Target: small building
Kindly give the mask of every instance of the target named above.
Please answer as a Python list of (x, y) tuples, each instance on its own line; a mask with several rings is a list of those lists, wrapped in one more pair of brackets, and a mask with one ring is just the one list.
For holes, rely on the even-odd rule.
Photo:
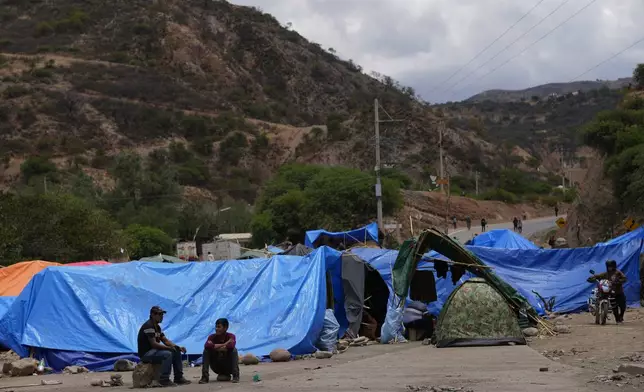
[(212, 254), (215, 260), (233, 260), (241, 257), (242, 251), (249, 247), (252, 237), (252, 233), (231, 233), (229, 234), (220, 234), (214, 238), (214, 242), (205, 244), (202, 245), (202, 251), (203, 259), (207, 260), (208, 253)]

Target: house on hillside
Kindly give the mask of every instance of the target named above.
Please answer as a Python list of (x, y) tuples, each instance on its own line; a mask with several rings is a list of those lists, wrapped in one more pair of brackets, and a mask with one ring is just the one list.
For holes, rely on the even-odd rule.
[(229, 233), (227, 234), (221, 234), (215, 237), (213, 243), (207, 243), (202, 245), (202, 253), (204, 260), (207, 260), (208, 253), (210, 253), (214, 256), (214, 260), (231, 260), (241, 258), (242, 251), (248, 249), (249, 246), (252, 240), (252, 233)]

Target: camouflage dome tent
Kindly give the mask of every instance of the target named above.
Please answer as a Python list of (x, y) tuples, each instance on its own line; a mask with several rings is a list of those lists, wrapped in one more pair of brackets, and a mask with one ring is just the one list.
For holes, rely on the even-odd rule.
[(452, 292), (441, 311), (437, 325), (436, 340), (436, 347), (491, 346), (511, 343), (525, 345), (526, 341), (519, 326), (517, 316), (503, 296), (482, 278), (471, 278)]

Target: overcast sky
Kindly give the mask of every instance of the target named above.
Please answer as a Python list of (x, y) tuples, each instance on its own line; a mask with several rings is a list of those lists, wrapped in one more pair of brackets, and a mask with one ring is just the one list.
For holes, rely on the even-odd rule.
[[(551, 82), (567, 82), (644, 37), (644, 0), (512, 0), (231, 0), (235, 4), (256, 6), (273, 15), (283, 24), (292, 23), (292, 28), (310, 40), (335, 49), (342, 58), (351, 59), (363, 66), (366, 72), (375, 71), (391, 76), (416, 90), (426, 101), (435, 102), (463, 99), (482, 91), (495, 88), (518, 89)], [(644, 61), (644, 41), (583, 76), (581, 80), (608, 79), (630, 76), (635, 65)], [(502, 38), (451, 79), (446, 80), (532, 9), (538, 3), (537, 7)], [(590, 3), (590, 6), (523, 53), (494, 72), (488, 73), (516, 55)], [(522, 38), (507, 49), (503, 49), (525, 34)], [(552, 15), (533, 28), (541, 20), (554, 11)]]

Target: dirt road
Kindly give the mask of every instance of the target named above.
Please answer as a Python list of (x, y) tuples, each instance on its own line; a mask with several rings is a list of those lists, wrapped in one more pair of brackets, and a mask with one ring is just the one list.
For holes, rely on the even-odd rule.
[[(295, 391), (388, 391), (429, 391), (432, 386), (449, 386), (477, 392), (513, 392), (517, 391), (534, 392), (607, 391), (603, 386), (586, 383), (592, 377), (587, 371), (549, 360), (527, 346), (475, 348), (441, 349), (412, 343), (401, 345), (377, 345), (351, 349), (345, 353), (326, 360), (304, 360), (281, 364), (268, 363), (252, 367), (242, 367), (241, 383), (236, 385), (213, 382), (207, 385), (193, 385), (176, 388), (172, 390), (191, 392), (218, 390), (282, 392), (286, 390)], [(88, 384), (96, 378), (110, 378), (108, 373), (83, 375), (54, 375), (44, 377), (63, 381), (63, 385), (19, 389), (24, 392), (37, 391), (66, 391), (75, 392), (96, 390)], [(8, 387), (40, 381), (41, 377), (26, 377), (0, 380), (0, 385)], [(197, 367), (186, 370), (186, 378), (196, 382), (201, 371)], [(126, 386), (110, 390), (127, 390), (131, 384), (131, 376), (125, 372)], [(252, 378), (257, 371), (262, 377), (261, 383), (253, 383)], [(539, 370), (548, 367), (548, 372)]]

